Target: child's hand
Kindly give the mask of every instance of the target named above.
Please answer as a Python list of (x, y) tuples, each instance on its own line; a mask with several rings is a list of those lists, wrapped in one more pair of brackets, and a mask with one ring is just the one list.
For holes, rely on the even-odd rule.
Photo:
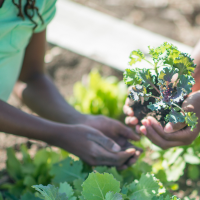
[(116, 120), (100, 115), (95, 116), (93, 115), (87, 115), (86, 120), (83, 124), (94, 128), (98, 130), (105, 135), (110, 138), (114, 141), (120, 146), (122, 150), (126, 150), (131, 148), (136, 150), (136, 152), (135, 156), (126, 163), (126, 166), (129, 166), (135, 163), (141, 152), (141, 149), (139, 149), (133, 146), (128, 140), (131, 140), (138, 141), (140, 138), (131, 128), (127, 127), (120, 122)]
[(191, 144), (198, 135), (200, 131), (200, 103), (199, 105), (200, 97), (200, 92), (195, 92), (190, 95), (183, 103), (182, 107), (185, 111), (190, 112), (194, 112), (199, 119), (198, 121), (197, 128), (193, 131), (189, 130), (192, 128), (188, 127), (186, 129), (180, 130), (186, 126), (184, 123), (176, 123), (178, 124), (169, 123), (163, 128), (157, 120), (151, 117), (147, 117), (147, 119), (142, 120), (142, 122), (143, 126), (141, 126), (140, 131), (146, 133), (146, 136), (155, 144), (159, 146), (164, 149), (167, 149), (171, 147), (178, 146), (187, 145)]
[(55, 139), (52, 144), (60, 147), (78, 156), (83, 160), (92, 165), (99, 165), (116, 166), (122, 169), (127, 167), (125, 163), (130, 157), (134, 157), (136, 152), (135, 148), (130, 148), (123, 151), (120, 146), (110, 138), (106, 136), (101, 132), (95, 129), (88, 126), (82, 125), (76, 125), (70, 126), (61, 125), (58, 129), (58, 135), (55, 135)]

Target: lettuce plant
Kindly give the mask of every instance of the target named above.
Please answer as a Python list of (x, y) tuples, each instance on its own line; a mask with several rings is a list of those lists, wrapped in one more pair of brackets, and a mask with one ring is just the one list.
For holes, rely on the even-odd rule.
[[(129, 98), (135, 100), (133, 101), (144, 103), (144, 101), (149, 101), (149, 105), (147, 106), (151, 111), (167, 110), (168, 112), (165, 117), (165, 122), (173, 122), (171, 123), (185, 122), (189, 127), (190, 125), (192, 132), (196, 126), (198, 118), (197, 118), (195, 113), (191, 112), (185, 112), (181, 107), (183, 101), (192, 91), (191, 89), (195, 82), (195, 81), (192, 75), (196, 66), (193, 61), (193, 60), (189, 55), (178, 50), (176, 46), (175, 46), (166, 42), (161, 45), (160, 47), (154, 48), (149, 47), (149, 53), (152, 59), (152, 62), (146, 59), (144, 54), (140, 50), (134, 51), (130, 54), (130, 66), (138, 62), (145, 61), (149, 63), (150, 68), (135, 68), (131, 67), (126, 69), (124, 73), (124, 82), (131, 88), (129, 92)], [(152, 103), (149, 99), (150, 97), (156, 100)]]

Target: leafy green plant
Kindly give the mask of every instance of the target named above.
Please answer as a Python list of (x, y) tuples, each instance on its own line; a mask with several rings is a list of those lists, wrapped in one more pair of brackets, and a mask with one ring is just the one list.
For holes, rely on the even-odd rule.
[(127, 95), (127, 90), (125, 86), (122, 81), (120, 83), (118, 80), (115, 76), (106, 77), (101, 77), (101, 76), (97, 70), (92, 70), (88, 76), (83, 78), (83, 80), (84, 81), (75, 83), (74, 88), (74, 96), (70, 99), (70, 103), (78, 110), (84, 113), (89, 114), (101, 114), (105, 115), (109, 117), (115, 118), (119, 117), (122, 113), (122, 110), (125, 99)]
[(37, 184), (47, 184), (51, 181), (52, 177), (49, 172), (53, 164), (59, 161), (61, 156), (57, 153), (49, 149), (42, 149), (38, 151), (33, 159), (31, 158), (25, 145), (21, 145), (21, 152), (23, 156), (22, 161), (18, 160), (15, 155), (13, 148), (8, 148), (7, 151), (7, 171), (9, 175), (12, 180), (12, 182), (1, 185), (1, 189), (6, 189), (10, 192), (9, 193), (17, 197), (21, 196), (24, 193), (29, 192), (33, 192), (33, 190), (30, 186)]
[(165, 121), (169, 121), (173, 123), (181, 122), (185, 122), (193, 130), (196, 126), (198, 118), (197, 118), (195, 113), (191, 112), (186, 112), (181, 108), (181, 104), (187, 96), (192, 91), (191, 89), (195, 82), (193, 77), (191, 76), (196, 66), (193, 62), (189, 55), (180, 51), (173, 45), (166, 42), (160, 46), (156, 48), (149, 48), (149, 54), (151, 55), (153, 62), (148, 61), (140, 50), (132, 51), (130, 58), (131, 60), (129, 64), (132, 65), (143, 60), (150, 64), (150, 68), (145, 68), (141, 69), (137, 68), (129, 68), (125, 70), (124, 75), (124, 81), (126, 84), (131, 86), (129, 97), (135, 101), (139, 101), (143, 104), (144, 101), (149, 101), (148, 108), (153, 111), (163, 110), (168, 112), (165, 117)]

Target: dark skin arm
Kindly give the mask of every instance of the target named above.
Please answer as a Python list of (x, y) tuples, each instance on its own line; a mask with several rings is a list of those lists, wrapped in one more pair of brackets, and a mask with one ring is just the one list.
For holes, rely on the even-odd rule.
[[(73, 125), (82, 124), (91, 127), (107, 136), (115, 141), (120, 145), (122, 149), (126, 150), (123, 153), (130, 156), (130, 150), (125, 149), (131, 148), (131, 152), (133, 156), (133, 159), (129, 160), (128, 165), (130, 165), (135, 162), (139, 154), (139, 151), (135, 152), (132, 145), (127, 141), (129, 139), (138, 140), (139, 138), (130, 128), (126, 127), (121, 123), (115, 120), (110, 119), (103, 116), (98, 116), (84, 115), (78, 112), (66, 102), (66, 101), (60, 94), (48, 76), (44, 73), (44, 62), (45, 48), (46, 42), (45, 31), (37, 34), (34, 34), (26, 50), (25, 56), (19, 80), (15, 87), (15, 92), (17, 95), (29, 108), (42, 117), (52, 121), (64, 124), (75, 124)], [(81, 157), (86, 156), (82, 150), (81, 150), (75, 154)], [(94, 141), (99, 141), (99, 137), (94, 138), (92, 137)], [(126, 168), (127, 164), (120, 167)], [(127, 159), (127, 155), (122, 159)], [(79, 139), (77, 135), (76, 140)], [(73, 146), (70, 148), (74, 148)]]

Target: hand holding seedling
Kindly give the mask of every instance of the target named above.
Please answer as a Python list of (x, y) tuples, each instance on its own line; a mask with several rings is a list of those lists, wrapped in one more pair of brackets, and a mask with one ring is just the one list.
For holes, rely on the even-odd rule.
[[(124, 80), (127, 85), (131, 85), (129, 91), (129, 100), (126, 101), (124, 108), (124, 112), (129, 115), (126, 119), (126, 123), (135, 125), (138, 121), (134, 116), (135, 110), (134, 108), (134, 113), (129, 106), (130, 100), (134, 101), (135, 108), (142, 105), (143, 107), (137, 117), (139, 121), (149, 113), (157, 118), (164, 126), (166, 122), (170, 122), (165, 128), (165, 132), (170, 126), (177, 130), (185, 126), (189, 126), (188, 130), (194, 131), (194, 136), (195, 135), (198, 118), (196, 115), (196, 110), (186, 107), (187, 103), (193, 101), (189, 98), (197, 99), (193, 95), (186, 100), (182, 106), (183, 102), (192, 91), (191, 89), (195, 82), (193, 77), (191, 76), (196, 66), (193, 62), (189, 55), (181, 52), (174, 46), (165, 42), (164, 44), (154, 49), (149, 47), (149, 53), (152, 57), (153, 63), (147, 60), (144, 55), (140, 50), (132, 52), (130, 56), (130, 65), (142, 60), (146, 61), (153, 67), (140, 69), (138, 68), (130, 68), (125, 70), (124, 75)], [(149, 129), (147, 130), (143, 125), (142, 127), (136, 126), (136, 132), (142, 132), (148, 135), (156, 144), (165, 148), (166, 144), (162, 145), (162, 141), (158, 142), (159, 138), (156, 138), (151, 135), (155, 130), (149, 128), (151, 122), (151, 125), (158, 128), (159, 132), (164, 138), (168, 138), (170, 136), (163, 134), (161, 132), (162, 126), (152, 117), (148, 117), (148, 120), (143, 120), (142, 122)], [(171, 146), (184, 145), (176, 142), (170, 144), (169, 147)], [(153, 115), (150, 111), (154, 111)], [(159, 114), (161, 118), (158, 118)], [(151, 133), (149, 133), (151, 129)]]
[[(167, 149), (171, 147), (177, 146), (188, 145), (192, 143), (193, 141), (198, 135), (200, 131), (200, 124), (198, 123), (196, 128), (192, 131), (191, 131), (190, 127), (183, 129), (186, 125), (185, 123), (179, 123), (175, 124), (170, 122), (163, 128), (161, 125), (155, 118), (151, 117), (147, 117), (147, 119), (142, 120), (143, 127), (142, 125), (139, 130), (145, 130), (146, 134), (147, 137), (154, 143), (164, 149)], [(183, 102), (182, 107), (186, 112), (195, 112), (197, 117), (200, 119), (200, 103), (199, 105), (200, 97), (200, 92), (197, 92), (193, 93)]]

